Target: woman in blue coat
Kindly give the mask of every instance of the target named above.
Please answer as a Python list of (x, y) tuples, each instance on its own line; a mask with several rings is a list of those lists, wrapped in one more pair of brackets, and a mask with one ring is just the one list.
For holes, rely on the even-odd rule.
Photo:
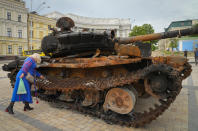
[[(26, 58), (22, 67), (18, 73), (16, 77), (16, 80), (14, 88), (10, 105), (6, 108), (6, 112), (8, 112), (10, 114), (14, 114), (13, 109), (14, 103), (19, 101), (23, 101), (25, 103), (24, 110), (24, 111), (29, 110), (33, 110), (33, 108), (29, 106), (29, 103), (33, 103), (31, 93), (31, 85), (27, 79), (26, 78), (28, 72), (33, 76), (40, 77), (42, 79), (44, 78), (41, 74), (37, 72), (35, 68), (36, 68), (36, 64), (41, 62), (41, 59), (39, 54), (35, 53), (34, 54), (27, 58)], [(25, 87), (27, 93), (25, 94), (17, 94), (17, 92), (19, 85), (20, 79), (21, 77), (24, 83)]]

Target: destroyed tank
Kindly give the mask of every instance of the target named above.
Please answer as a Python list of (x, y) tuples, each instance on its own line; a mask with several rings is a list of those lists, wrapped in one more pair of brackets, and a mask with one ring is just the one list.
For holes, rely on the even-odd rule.
[[(75, 110), (87, 115), (100, 118), (109, 123), (122, 125), (132, 127), (139, 127), (149, 123), (154, 120), (164, 112), (174, 101), (182, 88), (182, 81), (190, 75), (191, 71), (191, 67), (186, 58), (177, 56), (169, 56), (165, 57), (161, 56), (157, 57), (151, 57), (151, 45), (143, 42), (152, 40), (156, 40), (189, 35), (198, 34), (198, 28), (193, 28), (146, 35), (122, 38), (115, 37), (115, 31), (100, 33), (84, 31), (80, 32), (74, 32), (70, 29), (75, 26), (73, 20), (67, 17), (62, 17), (57, 22), (57, 27), (61, 28), (61, 31), (53, 30), (52, 34), (43, 38), (41, 47), (43, 52), (50, 57), (42, 57), (42, 63), (37, 68), (38, 71), (45, 76), (45, 79), (36, 78), (36, 84), (38, 87), (38, 97), (41, 99), (61, 104), (58, 105), (65, 105), (73, 110)], [(24, 58), (19, 58), (14, 61), (3, 66), (3, 71), (9, 71), (8, 77), (10, 78), (12, 85), (14, 85), (16, 75), (23, 63)]]

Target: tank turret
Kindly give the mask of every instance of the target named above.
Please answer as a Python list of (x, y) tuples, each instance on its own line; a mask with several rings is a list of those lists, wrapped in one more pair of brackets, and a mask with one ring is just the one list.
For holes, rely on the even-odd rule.
[[(190, 35), (198, 33), (198, 28), (193, 28), (173, 31), (158, 33), (151, 34), (138, 36), (128, 37), (115, 37), (115, 33), (112, 29), (112, 31), (107, 33), (107, 32), (100, 33), (84, 31), (85, 32), (74, 32), (70, 29), (75, 25), (73, 20), (70, 18), (66, 17), (62, 17), (57, 21), (56, 26), (62, 30), (58, 31), (54, 30), (52, 34), (43, 38), (41, 47), (44, 53), (47, 54), (51, 54), (51, 56), (55, 57), (59, 57), (75, 55), (86, 56), (92, 55), (97, 51), (95, 50), (99, 49), (101, 54), (103, 55), (122, 54), (136, 56), (141, 56), (141, 48), (140, 51), (132, 52), (132, 50), (137, 50), (137, 48), (132, 46), (133, 45), (139, 46), (138, 45), (137, 43), (140, 43), (146, 41), (156, 40), (170, 38), (183, 36)], [(130, 45), (120, 46), (122, 44), (133, 44), (131, 45)], [(147, 46), (151, 46), (149, 45), (147, 44)]]

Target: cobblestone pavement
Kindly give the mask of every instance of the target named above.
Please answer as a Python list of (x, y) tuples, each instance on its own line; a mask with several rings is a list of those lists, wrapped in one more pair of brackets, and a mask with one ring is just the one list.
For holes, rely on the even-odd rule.
[(4, 72), (2, 69), (2, 65), (3, 67), (4, 63), (8, 63), (10, 61), (0, 61), (0, 79), (5, 78), (7, 78), (7, 72)]
[[(101, 120), (80, 114), (77, 112), (65, 109), (55, 108), (50, 103), (43, 101), (39, 101), (39, 104), (33, 104), (30, 106), (34, 107), (34, 110), (30, 112), (23, 112), (23, 103), (15, 103), (14, 110), (15, 114), (13, 116), (8, 114), (3, 111), (9, 103), (11, 96), (12, 92), (12, 88), (10, 88), (10, 83), (7, 77), (7, 73), (2, 71), (0, 68), (0, 84), (1, 82), (0, 89), (0, 127), (2, 131), (19, 131), (17, 130), (24, 131), (28, 130), (39, 131), (57, 131), (61, 130), (70, 131), (119, 131), (148, 131), (146, 130), (153, 131), (184, 131), (188, 130), (192, 131), (196, 131), (198, 128), (197, 122), (198, 118), (198, 66), (193, 65), (193, 71), (190, 77), (183, 82), (183, 87), (184, 87), (174, 103), (170, 107), (164, 114), (150, 124), (142, 128), (134, 129), (136, 128), (129, 128), (116, 125), (110, 125)], [(0, 67), (3, 65), (0, 61)]]

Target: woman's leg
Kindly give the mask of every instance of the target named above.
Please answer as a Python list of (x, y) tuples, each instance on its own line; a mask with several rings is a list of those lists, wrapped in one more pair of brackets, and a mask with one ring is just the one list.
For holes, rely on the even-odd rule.
[(5, 111), (9, 113), (10, 114), (14, 114), (13, 109), (13, 108), (15, 101), (19, 101), (19, 96), (17, 94), (18, 87), (20, 80), (19, 76), (21, 75), (21, 71), (20, 71), (17, 73), (16, 80), (13, 92), (10, 104), (9, 105), (6, 109)]
[(9, 106), (7, 107), (5, 111), (9, 113), (10, 114), (14, 114), (13, 110), (14, 102), (10, 102)]

